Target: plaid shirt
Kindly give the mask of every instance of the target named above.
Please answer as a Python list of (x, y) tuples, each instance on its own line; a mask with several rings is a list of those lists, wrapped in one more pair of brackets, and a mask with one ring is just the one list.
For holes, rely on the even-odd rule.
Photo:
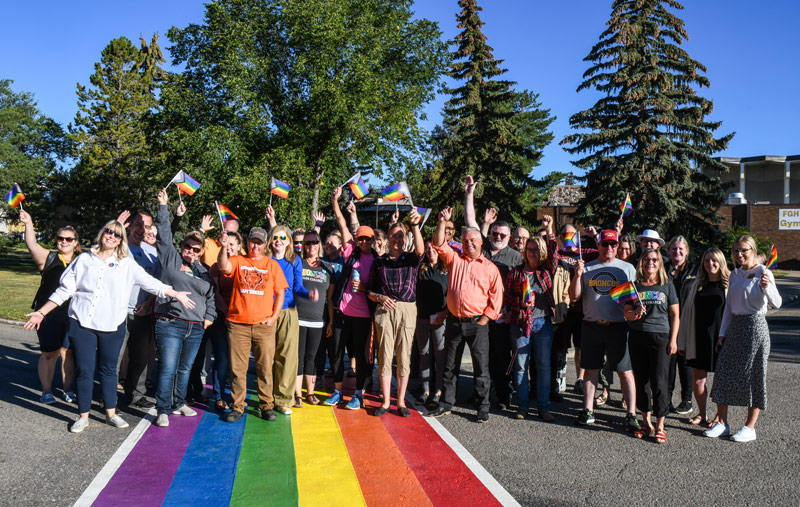
[[(533, 315), (533, 307), (526, 307), (522, 304), (524, 283), (527, 279), (525, 261), (524, 263), (511, 269), (505, 280), (504, 303), (509, 309), (507, 314), (509, 322), (522, 328), (525, 336), (529, 336), (532, 328)], [(555, 273), (559, 260), (558, 246), (554, 235), (550, 235), (548, 239), (548, 258), (536, 268), (533, 272), (541, 288), (547, 295), (552, 314), (555, 315), (555, 303), (553, 292), (552, 278)]]
[(416, 296), (417, 280), (419, 268), (424, 260), (424, 256), (418, 256), (412, 252), (406, 252), (396, 259), (391, 259), (387, 253), (376, 259), (373, 265), (371, 278), (374, 292), (378, 292), (397, 301), (406, 302), (416, 302)]

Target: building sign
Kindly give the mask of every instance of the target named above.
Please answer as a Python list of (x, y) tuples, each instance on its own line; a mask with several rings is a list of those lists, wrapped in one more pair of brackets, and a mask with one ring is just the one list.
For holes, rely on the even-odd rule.
[(779, 209), (779, 230), (800, 230), (800, 209)]

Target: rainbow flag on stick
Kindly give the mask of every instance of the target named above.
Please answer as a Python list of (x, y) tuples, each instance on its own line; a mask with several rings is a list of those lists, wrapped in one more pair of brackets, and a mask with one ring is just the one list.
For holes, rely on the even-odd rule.
[(11, 190), (6, 194), (5, 198), (8, 204), (13, 207), (18, 207), (22, 210), (22, 202), (25, 198), (25, 196), (22, 192), (18, 184), (14, 183)]
[(627, 193), (624, 201), (620, 206), (621, 213), (621, 217), (627, 217), (631, 213), (633, 208), (629, 193)]
[(405, 182), (400, 182), (393, 185), (382, 190), (383, 197), (390, 201), (398, 201), (406, 197), (410, 197), (410, 190)]
[(534, 294), (532, 290), (529, 282), (527, 278), (526, 278), (523, 284), (522, 291), (523, 300), (523, 304), (527, 306), (534, 302)]
[(234, 220), (238, 220), (238, 218), (228, 207), (224, 205), (216, 204), (219, 216), (221, 220), (224, 224), (224, 221), (233, 219)]
[(630, 301), (635, 303), (640, 300), (640, 299), (633, 282), (629, 281), (610, 289), (609, 293), (614, 301), (617, 303), (622, 303)]
[(575, 239), (578, 234), (577, 232), (564, 232), (563, 244), (564, 248), (575, 247), (573, 248), (578, 248), (578, 243), (579, 239)]
[(341, 186), (349, 185), (350, 191), (352, 192), (356, 199), (360, 199), (366, 196), (369, 192), (365, 182), (360, 172), (358, 172)]
[(170, 184), (176, 184), (179, 190), (179, 197), (181, 192), (191, 196), (198, 190), (200, 183), (192, 178), (181, 169), (170, 182)]
[(285, 199), (288, 198), (289, 192), (292, 186), (282, 181), (272, 177), (271, 182), (270, 193)]
[(420, 223), (419, 227), (422, 228), (429, 217), (431, 213), (432, 209), (430, 208), (417, 207), (415, 208), (418, 214), (422, 217)]
[(775, 268), (777, 263), (777, 250), (774, 244), (771, 247), (769, 255), (766, 264), (766, 268), (771, 270)]

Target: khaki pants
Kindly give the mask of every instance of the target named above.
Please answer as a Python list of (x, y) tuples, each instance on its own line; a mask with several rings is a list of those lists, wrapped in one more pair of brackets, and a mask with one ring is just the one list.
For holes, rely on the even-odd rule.
[(409, 376), (410, 372), (410, 359), (412, 346), (416, 325), (417, 308), (416, 303), (397, 302), (394, 309), (377, 308), (374, 319), (378, 341), (379, 376), (390, 376), (392, 372), (392, 359), (396, 352), (398, 377)]
[(293, 405), (298, 366), (299, 354), (298, 348), (299, 336), (298, 314), (296, 308), (281, 309), (276, 326), (276, 341), (273, 372), (275, 405), (288, 408)]
[(268, 326), (264, 324), (251, 325), (228, 322), (228, 334), (230, 365), (232, 378), (231, 395), (233, 402), (233, 410), (244, 412), (246, 405), (247, 384), (246, 380), (251, 347), (255, 358), (259, 409), (264, 410), (273, 409), (273, 363), (275, 352), (275, 340), (276, 326)]

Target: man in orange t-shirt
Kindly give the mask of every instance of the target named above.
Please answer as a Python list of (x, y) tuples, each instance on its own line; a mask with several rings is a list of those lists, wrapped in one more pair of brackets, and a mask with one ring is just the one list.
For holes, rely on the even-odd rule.
[[(283, 304), (284, 292), (289, 286), (277, 261), (263, 255), (267, 237), (266, 231), (259, 227), (253, 227), (247, 238), (248, 255), (228, 257), (226, 248), (221, 248), (218, 257), (218, 265), (223, 275), (234, 279), (233, 288), (227, 319), (232, 377), (231, 395), (233, 402), (232, 412), (226, 418), (226, 422), (236, 422), (242, 417), (246, 404), (246, 378), (251, 347), (255, 358), (259, 403), (262, 418), (275, 421), (272, 366), (274, 361), (276, 322)], [(222, 235), (223, 242), (228, 240), (228, 235)]]

